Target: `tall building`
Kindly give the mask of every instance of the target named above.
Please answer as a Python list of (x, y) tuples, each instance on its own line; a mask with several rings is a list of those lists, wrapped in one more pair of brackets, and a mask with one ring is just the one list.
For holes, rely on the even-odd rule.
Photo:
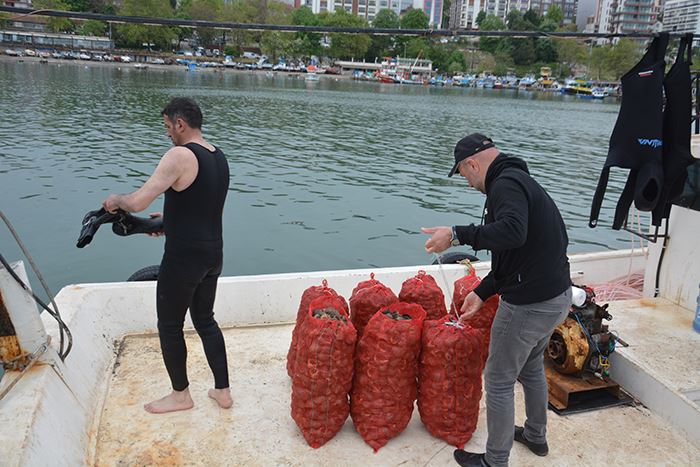
[(300, 6), (306, 6), (310, 8), (314, 14), (317, 14), (326, 11), (332, 13), (335, 9), (335, 0), (301, 0)]
[(700, 39), (700, 0), (667, 0), (663, 7), (662, 25), (664, 31), (680, 33), (692, 33)]
[(414, 0), (413, 8), (422, 9), (429, 19), (429, 26), (440, 30), (442, 24), (443, 8), (443, 0)]
[(584, 31), (588, 22), (588, 20), (592, 15), (594, 18), (597, 4), (596, 0), (579, 0), (577, 6), (576, 23), (578, 31)]
[(555, 5), (562, 9), (563, 15), (563, 23), (568, 24), (575, 23), (577, 14), (578, 0), (541, 0), (539, 3), (539, 10), (535, 9), (540, 15), (545, 15), (551, 6)]
[(617, 33), (624, 33), (645, 32), (652, 31), (654, 27), (658, 13), (654, 0), (618, 0), (616, 9), (612, 16), (612, 32)]

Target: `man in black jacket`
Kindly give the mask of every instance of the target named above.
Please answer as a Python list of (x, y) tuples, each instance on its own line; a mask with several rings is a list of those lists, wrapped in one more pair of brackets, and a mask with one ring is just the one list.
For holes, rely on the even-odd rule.
[[(425, 246), (427, 253), (440, 253), (451, 246), (470, 245), (476, 249), (487, 249), (492, 251), (492, 269), (476, 289), (467, 296), (461, 311), (463, 320), (478, 312), (485, 300), (497, 292), (502, 296), (492, 327), (488, 358), (485, 370), (488, 436), (485, 454), (474, 454), (458, 449), (454, 457), (461, 466), (506, 466), (513, 440), (523, 443), (534, 453), (543, 456), (549, 451), (546, 441), (546, 416), (548, 392), (543, 363), (543, 354), (553, 330), (566, 318), (571, 304), (571, 284), (567, 252), (568, 239), (564, 223), (554, 201), (529, 174), (526, 163), (521, 159), (500, 153), (491, 139), (479, 134), (471, 134), (458, 142), (454, 151), (455, 163), (449, 176), (458, 172), (476, 189), (487, 195), (483, 225), (423, 228), (423, 232), (431, 235)], [(514, 426), (514, 385), (517, 379), (523, 384), (527, 418), (523, 427)]]

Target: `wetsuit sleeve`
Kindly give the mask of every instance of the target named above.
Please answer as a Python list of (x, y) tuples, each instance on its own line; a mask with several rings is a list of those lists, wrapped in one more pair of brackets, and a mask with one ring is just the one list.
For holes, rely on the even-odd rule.
[(479, 285), (473, 291), (478, 295), (481, 300), (485, 302), (489, 298), (496, 293), (495, 286), (495, 280), (491, 270), (483, 279)]
[(495, 221), (484, 225), (477, 226), (473, 224), (466, 226), (455, 226), (456, 234), (461, 244), (469, 245), (478, 250), (508, 250), (520, 247), (526, 243), (528, 227), (528, 200), (525, 192), (520, 184), (508, 177), (495, 180), (489, 194), (489, 206), (493, 211)]

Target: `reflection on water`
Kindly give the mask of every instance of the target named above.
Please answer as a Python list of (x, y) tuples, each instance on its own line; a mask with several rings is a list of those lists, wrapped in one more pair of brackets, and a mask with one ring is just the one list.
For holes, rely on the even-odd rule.
[[(1, 207), (12, 220), (55, 290), (69, 283), (125, 280), (135, 269), (160, 262), (162, 239), (116, 237), (106, 227), (83, 251), (74, 247), (83, 213), (97, 208), (109, 192), (129, 192), (145, 181), (169, 145), (159, 112), (170, 97), (187, 94), (196, 98), (205, 112), (204, 134), (227, 154), (233, 175), (225, 212), (225, 275), (230, 275), (425, 264), (432, 260), (424, 254), (421, 226), (479, 222), (484, 198), (459, 178), (448, 179), (454, 142), (473, 130), (490, 135), (503, 150), (524, 157), (534, 175), (557, 201), (568, 227), (572, 252), (628, 247), (629, 238), (606, 227), (588, 229), (586, 216), (619, 106), (550, 94), (451, 88), (405, 87), (327, 79), (316, 82), (280, 75), (270, 79), (263, 74), (188, 72), (184, 70), (137, 70), (130, 67), (87, 67), (77, 64), (0, 63), (0, 137), (3, 142), (0, 170)], [(21, 257), (5, 230), (0, 233), (0, 252), (12, 259)], [(619, 192), (624, 181), (622, 173), (612, 173), (609, 193)], [(600, 217), (609, 225), (614, 202), (608, 199)], [(149, 210), (159, 211), (163, 201), (159, 199)]]

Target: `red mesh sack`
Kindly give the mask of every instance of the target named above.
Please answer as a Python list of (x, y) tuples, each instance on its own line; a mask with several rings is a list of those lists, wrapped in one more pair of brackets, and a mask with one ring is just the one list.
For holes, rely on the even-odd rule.
[[(464, 322), (473, 328), (478, 329), (484, 334), (482, 355), (483, 359), (482, 368), (488, 356), (488, 351), (490, 340), (490, 331), (500, 300), (498, 295), (495, 295), (486, 300), (486, 301), (478, 312)], [(452, 305), (453, 312), (459, 314), (462, 306), (467, 295), (475, 289), (479, 285), (481, 281), (476, 274), (473, 267), (469, 267), (469, 274), (455, 281)]]
[[(332, 296), (340, 296), (332, 288), (328, 287), (327, 280), (324, 279), (321, 286), (312, 286), (308, 288), (303, 292), (298, 310), (295, 326), (293, 330), (291, 342), (287, 357), (287, 373), (292, 378), (298, 338), (298, 333), (304, 320), (308, 313), (310, 303), (315, 299), (325, 294), (329, 294)], [(343, 297), (339, 297), (342, 299), (344, 309), (346, 316), (348, 313), (348, 307)]]
[(405, 429), (411, 418), (417, 393), (417, 383), (418, 357), (420, 352), (422, 324), (425, 319), (425, 312), (420, 305), (397, 302), (376, 312), (367, 325), (356, 349), (355, 364), (355, 374), (351, 396), (351, 415), (356, 428), (360, 435), (376, 452), (392, 438), (398, 435)]
[(356, 341), (356, 332), (344, 309), (345, 301), (341, 297), (325, 294), (311, 302), (307, 310), (307, 315), (301, 326), (298, 336), (298, 346), (292, 380), (291, 414), (309, 445), (316, 449), (331, 439), (342, 428), (350, 410), (348, 396), (352, 384), (353, 368), (353, 359)]
[(427, 320), (439, 319), (445, 316), (447, 312), (444, 295), (434, 278), (421, 269), (416, 276), (403, 282), (399, 297), (400, 302), (420, 304), (426, 312)]
[(481, 376), (483, 337), (482, 331), (460, 323), (454, 318), (446, 317), (441, 320), (425, 321), (423, 330), (418, 385), (418, 407), (422, 422), (431, 434), (459, 448), (469, 441), (477, 425), (482, 388), (482, 380)]
[(350, 310), (350, 315), (354, 326), (358, 334), (358, 341), (370, 319), (379, 309), (398, 301), (396, 295), (386, 286), (379, 281), (374, 279), (374, 273), (371, 273), (370, 280), (360, 282), (353, 291), (349, 300)]

